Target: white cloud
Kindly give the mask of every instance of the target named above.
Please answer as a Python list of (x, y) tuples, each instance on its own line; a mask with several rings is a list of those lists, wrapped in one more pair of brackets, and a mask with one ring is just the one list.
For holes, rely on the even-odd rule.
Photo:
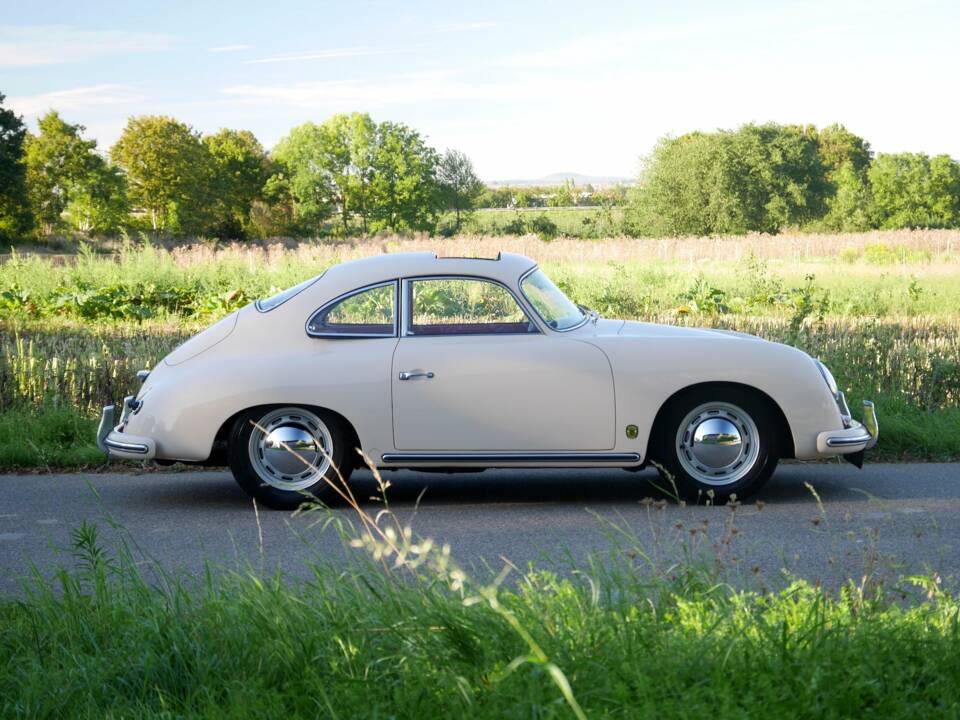
[(336, 48), (287, 54), (255, 59), (247, 60), (244, 64), (259, 64), (319, 60), (345, 58), (388, 54), (388, 50), (362, 46), (350, 48)]
[(226, 45), (207, 48), (207, 52), (212, 53), (226, 53), (235, 52), (252, 49), (253, 45), (243, 44), (229, 44), (231, 45)]
[(333, 110), (347, 107), (356, 108), (450, 100), (495, 101), (530, 101), (556, 89), (553, 85), (536, 87), (519, 80), (473, 81), (462, 78), (454, 71), (443, 70), (391, 76), (380, 80), (354, 80), (307, 82), (271, 85), (241, 85), (222, 88), (221, 93), (256, 103), (280, 103), (300, 107)]
[(28, 117), (39, 115), (51, 109), (63, 112), (67, 111), (84, 110), (109, 106), (131, 105), (142, 101), (142, 96), (126, 86), (108, 84), (94, 85), (27, 96), (10, 96), (5, 103), (16, 112)]
[(111, 55), (125, 55), (163, 51), (173, 46), (176, 39), (169, 35), (145, 32), (113, 31), (91, 31), (65, 26), (24, 26), (2, 25), (0, 29), (0, 68), (9, 68), (65, 64)]

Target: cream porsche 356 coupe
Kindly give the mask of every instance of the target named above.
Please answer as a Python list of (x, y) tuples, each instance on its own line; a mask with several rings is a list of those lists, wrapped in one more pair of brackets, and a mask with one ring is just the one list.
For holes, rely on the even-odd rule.
[(814, 459), (842, 455), (859, 466), (879, 435), (873, 403), (864, 402), (864, 424), (854, 420), (828, 368), (802, 351), (742, 334), (606, 319), (570, 301), (529, 258), (503, 253), (495, 259), (449, 258), (423, 253), (385, 255), (344, 263), (283, 292), (240, 309), (182, 344), (150, 371), (142, 371), (140, 392), (125, 399), (118, 425), (111, 405), (104, 409), (98, 437), (99, 446), (112, 457), (229, 465), (242, 488), (267, 506), (294, 508), (309, 494), (326, 501), (335, 499), (336, 467), (345, 479), (362, 461), (358, 448), (380, 469), (476, 470), (493, 467), (617, 467), (636, 470), (654, 462), (681, 496), (721, 502), (734, 494), (743, 498), (767, 481), (780, 458)]

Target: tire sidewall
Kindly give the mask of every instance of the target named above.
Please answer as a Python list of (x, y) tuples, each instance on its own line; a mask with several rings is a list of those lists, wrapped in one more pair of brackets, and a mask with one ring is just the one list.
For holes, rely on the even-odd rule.
[[(737, 388), (722, 387), (718, 388), (697, 388), (683, 393), (672, 400), (658, 426), (658, 430), (654, 444), (654, 458), (674, 479), (679, 496), (689, 501), (718, 503), (725, 502), (732, 496), (743, 498), (757, 491), (771, 476), (779, 460), (779, 423), (768, 402), (754, 394)], [(758, 430), (758, 454), (753, 466), (748, 473), (736, 481), (727, 485), (711, 485), (702, 482), (690, 475), (683, 467), (678, 456), (676, 439), (680, 424), (688, 414), (700, 405), (712, 402), (723, 402), (736, 406), (751, 417)], [(667, 492), (673, 492), (674, 488), (669, 486), (669, 478), (664, 478), (668, 483)]]
[[(233, 424), (229, 438), (228, 453), (229, 465), (236, 481), (246, 493), (264, 505), (277, 509), (295, 509), (314, 498), (326, 504), (334, 503), (342, 498), (330, 483), (341, 485), (340, 479), (335, 468), (339, 468), (344, 481), (349, 477), (349, 466), (345, 461), (347, 450), (346, 445), (348, 436), (340, 419), (331, 413), (312, 407), (279, 404), (257, 408), (243, 412)], [(297, 491), (282, 490), (265, 482), (255, 470), (249, 456), (249, 444), (254, 425), (270, 412), (285, 407), (295, 407), (316, 414), (329, 430), (333, 447), (331, 458), (331, 467), (310, 487)]]

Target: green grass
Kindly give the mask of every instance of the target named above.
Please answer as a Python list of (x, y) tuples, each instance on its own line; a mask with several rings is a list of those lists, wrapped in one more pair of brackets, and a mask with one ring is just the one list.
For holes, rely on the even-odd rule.
[(95, 444), (96, 421), (80, 413), (74, 407), (13, 408), (0, 413), (0, 469), (36, 469), (74, 468), (104, 463), (104, 457)]
[(711, 563), (686, 560), (666, 573), (614, 559), (580, 566), (560, 575), (531, 568), (501, 584), (475, 581), (458, 569), (447, 552), (420, 539), (375, 531), (353, 543), (386, 554), (383, 565), (358, 555), (344, 566), (312, 565), (309, 582), (292, 582), (251, 572), (210, 572), (202, 579), (178, 579), (135, 557), (129, 541), (116, 552), (104, 551), (94, 526), (83, 525), (74, 532), (74, 570), (60, 570), (52, 581), (36, 577), (20, 600), (0, 602), (0, 714), (5, 718), (119, 717), (554, 718), (584, 717), (743, 718), (955, 717), (960, 711), (960, 603), (931, 577), (906, 579), (888, 588), (867, 578), (832, 593), (798, 580), (778, 592), (736, 590), (714, 576)]

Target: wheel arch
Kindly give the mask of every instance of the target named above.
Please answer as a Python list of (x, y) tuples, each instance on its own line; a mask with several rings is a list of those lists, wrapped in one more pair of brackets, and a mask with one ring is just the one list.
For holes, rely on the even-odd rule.
[(780, 440), (780, 458), (793, 458), (795, 454), (793, 435), (787, 418), (779, 404), (767, 393), (754, 386), (743, 383), (724, 381), (707, 381), (686, 386), (677, 390), (660, 405), (651, 427), (647, 442), (646, 460), (653, 456), (656, 438), (666, 415), (667, 409), (682, 396), (689, 393), (721, 389), (735, 389), (747, 392), (765, 402), (773, 412), (778, 424), (778, 429)]
[[(358, 433), (352, 422), (341, 413), (331, 408), (309, 404), (297, 403), (269, 403), (253, 405), (238, 410), (224, 420), (218, 429), (214, 437), (209, 458), (205, 464), (211, 464), (218, 465), (227, 463), (227, 455), (230, 432), (239, 417), (246, 413), (255, 411), (265, 412), (271, 409), (289, 406), (299, 407), (308, 410), (331, 414), (341, 421), (349, 436), (349, 445), (356, 449), (362, 449)], [(362, 457), (358, 454), (350, 453), (347, 456), (353, 458), (355, 467), (360, 467), (364, 465)]]

